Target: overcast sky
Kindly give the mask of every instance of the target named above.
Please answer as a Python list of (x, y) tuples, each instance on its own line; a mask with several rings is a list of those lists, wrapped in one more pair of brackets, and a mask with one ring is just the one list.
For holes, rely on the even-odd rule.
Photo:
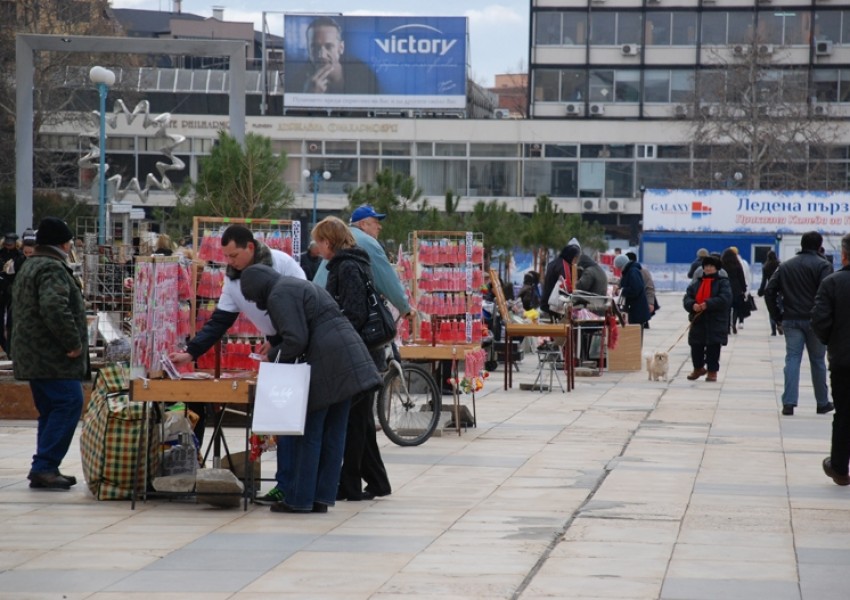
[[(348, 15), (380, 15), (465, 16), (469, 18), (471, 78), (483, 85), (492, 87), (494, 74), (525, 72), (527, 68), (529, 0), (431, 0), (424, 2), (417, 0), (302, 0), (282, 1), (278, 0), (183, 0), (183, 11), (207, 17), (212, 16), (212, 6), (223, 6), (226, 21), (252, 21), (260, 31), (262, 12), (333, 12)], [(114, 8), (130, 8), (171, 11), (172, 0), (111, 0)], [(282, 14), (269, 14), (268, 19), (271, 33), (283, 36)], [(351, 5), (358, 6), (357, 10), (350, 10)]]

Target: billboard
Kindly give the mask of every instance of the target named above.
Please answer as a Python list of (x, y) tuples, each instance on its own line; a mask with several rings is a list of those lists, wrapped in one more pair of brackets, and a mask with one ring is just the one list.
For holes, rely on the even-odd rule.
[(850, 195), (846, 192), (778, 191), (744, 190), (681, 190), (647, 189), (643, 196), (643, 230), (648, 231), (771, 233), (786, 233), (801, 234), (811, 230), (829, 234), (842, 234), (850, 230)]
[(412, 109), (464, 109), (466, 105), (467, 21), (466, 17), (382, 17), (287, 14), (284, 20), (284, 107), (339, 109), (407, 110)]

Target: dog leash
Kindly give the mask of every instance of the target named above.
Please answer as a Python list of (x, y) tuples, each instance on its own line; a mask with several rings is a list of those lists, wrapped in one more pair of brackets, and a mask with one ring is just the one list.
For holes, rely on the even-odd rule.
[(703, 312), (699, 312), (701, 313), (696, 313), (695, 318), (687, 325), (679, 336), (670, 347), (667, 351), (668, 354), (679, 342), (690, 329), (700, 316), (702, 316)]

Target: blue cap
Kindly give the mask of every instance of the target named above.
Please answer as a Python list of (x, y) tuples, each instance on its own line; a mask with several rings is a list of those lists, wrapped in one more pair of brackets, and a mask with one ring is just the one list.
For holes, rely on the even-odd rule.
[(355, 209), (351, 216), (350, 221), (351, 224), (355, 223), (367, 218), (372, 217), (382, 221), (386, 216), (386, 214), (381, 214), (376, 212), (371, 205), (362, 205)]

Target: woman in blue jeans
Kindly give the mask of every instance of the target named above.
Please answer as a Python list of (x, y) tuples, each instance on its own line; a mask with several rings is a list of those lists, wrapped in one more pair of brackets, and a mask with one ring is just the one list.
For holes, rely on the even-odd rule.
[(311, 374), (304, 436), (278, 436), (278, 456), (277, 487), (283, 493), (284, 499), (271, 505), (271, 511), (295, 513), (324, 512), (335, 503), (344, 451), (347, 422), (352, 398), (362, 393), (373, 391), (381, 385), (382, 379), (360, 337), (328, 292), (310, 282), (280, 275), (272, 267), (256, 264), (244, 269), (240, 278), (241, 289), (245, 298), (256, 303), (261, 310), (266, 310), (282, 342), (269, 350), (268, 359), (283, 362), (303, 361), (311, 365)]

